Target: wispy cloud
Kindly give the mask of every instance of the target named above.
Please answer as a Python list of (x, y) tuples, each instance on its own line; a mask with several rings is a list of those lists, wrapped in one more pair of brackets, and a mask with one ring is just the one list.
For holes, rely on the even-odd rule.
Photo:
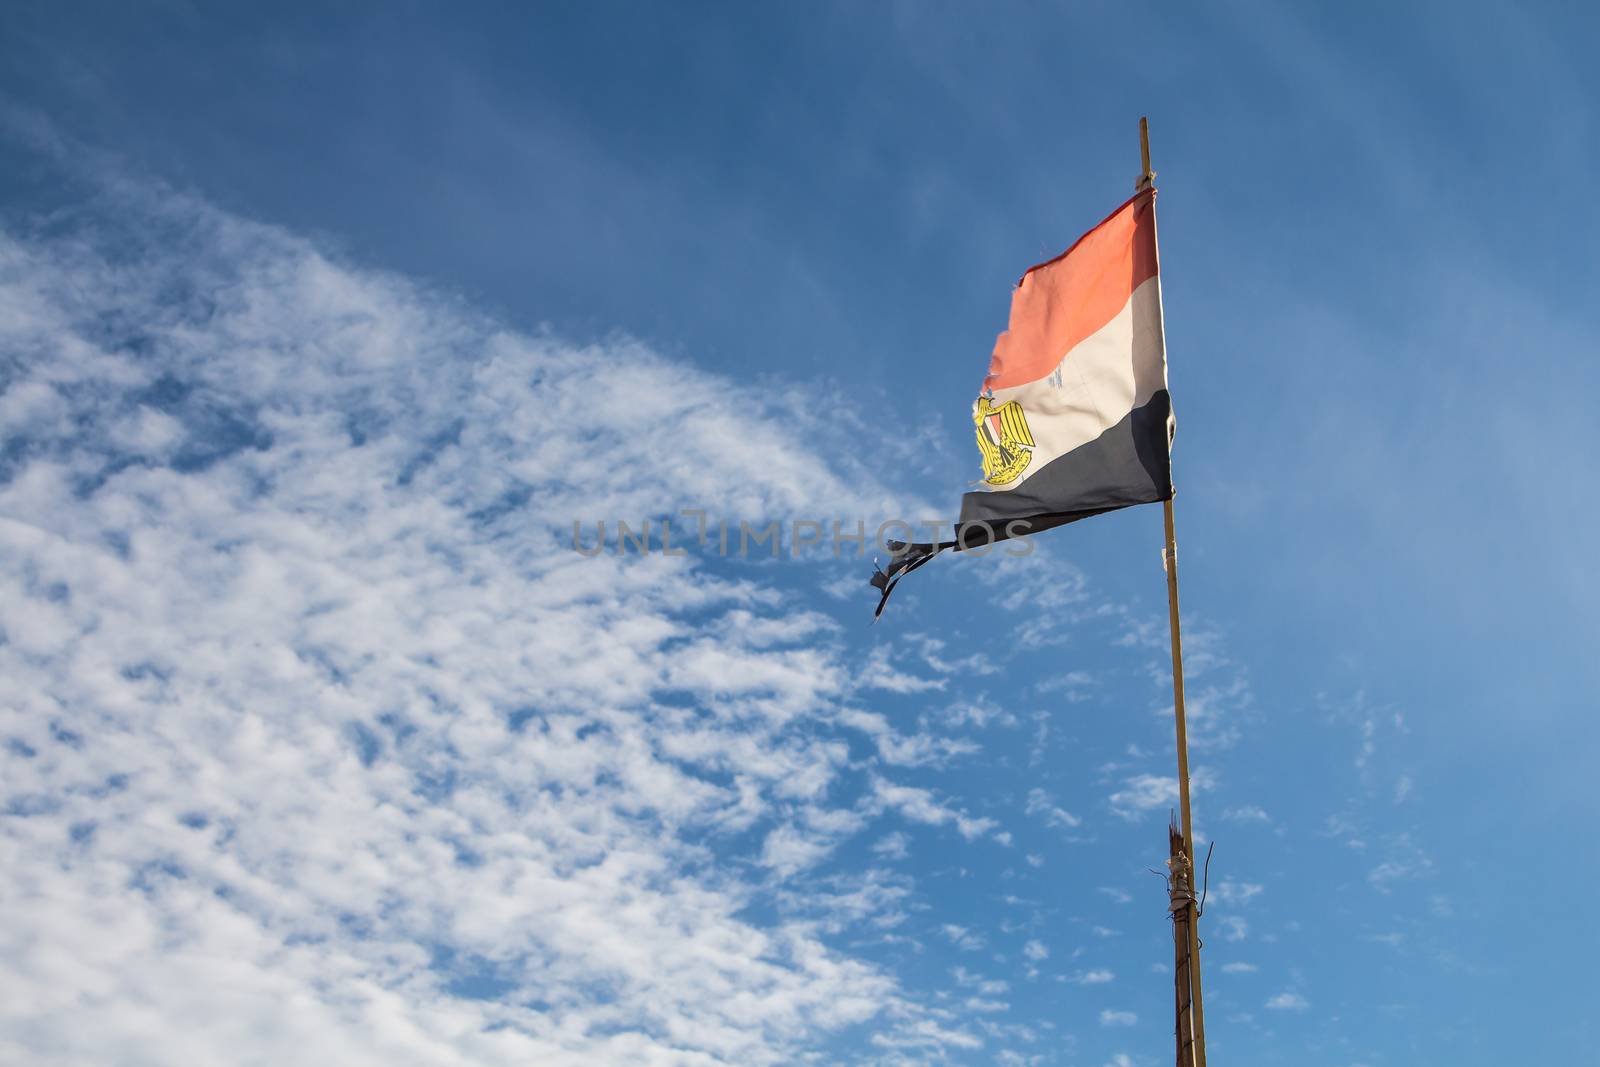
[(943, 689), (946, 684), (945, 678), (921, 678), (892, 665), (888, 648), (883, 648), (876, 651), (868, 660), (858, 679), (858, 684), (865, 689), (877, 689), (900, 694), (916, 693)]
[[(745, 916), (756, 882), (704, 862), (706, 840), (754, 829), (752, 877), (805, 877), (875, 813), (824, 803), (848, 786), (847, 747), (828, 729), (855, 680), (829, 623), (751, 576), (723, 574), (686, 557), (578, 557), (569, 544), (574, 518), (661, 518), (686, 499), (736, 516), (842, 505), (869, 514), (889, 496), (847, 458), (818, 455), (800, 414), (619, 339), (589, 348), (510, 331), (405, 281), (335, 262), (305, 240), (148, 186), (120, 182), (95, 212), (0, 238), (0, 341), (10, 360), (1, 402), (11, 443), (0, 471), (0, 669), (8, 680), (3, 835), (13, 940), (4, 955), (7, 980), (38, 991), (31, 1032), (70, 1059), (227, 1062), (246, 1039), (257, 1057), (380, 1065), (401, 1055), (434, 1061), (788, 1063), (833, 1030), (870, 1021), (880, 1046), (974, 1047), (980, 1039), (932, 1017), (882, 968), (821, 939), (825, 930), (894, 920), (903, 889), (873, 873), (774, 898), (779, 914), (760, 924)], [(994, 827), (927, 792), (880, 782), (880, 808), (977, 838)], [(80, 968), (64, 972), (28, 945), (50, 944)], [(101, 1004), (94, 1028), (80, 1025), (89, 989)], [(902, 684), (880, 667), (872, 684)]]
[(957, 924), (947, 923), (941, 925), (940, 932), (954, 945), (964, 951), (977, 951), (984, 947), (985, 942), (983, 938), (967, 927)]
[(1072, 829), (1082, 826), (1082, 819), (1058, 806), (1048, 792), (1039, 787), (1029, 791), (1025, 810), (1025, 814), (1042, 817), (1049, 825)]
[(1271, 819), (1267, 812), (1259, 806), (1251, 805), (1226, 808), (1221, 817), (1226, 821), (1246, 823), (1270, 823)]
[[(1152, 811), (1176, 808), (1180, 799), (1177, 777), (1156, 775), (1146, 773), (1133, 776), (1124, 780), (1121, 788), (1112, 793), (1108, 799), (1113, 813), (1128, 819), (1137, 819)], [(1207, 768), (1194, 768), (1190, 776), (1191, 795), (1215, 786), (1215, 775)]]
[(1266, 1009), (1277, 1011), (1303, 1012), (1309, 1008), (1309, 1001), (1299, 993), (1291, 992), (1281, 992), (1268, 999), (1265, 1004)]
[(894, 729), (885, 715), (846, 706), (835, 713), (835, 720), (843, 726), (859, 731), (872, 739), (882, 760), (889, 765), (909, 767), (944, 766), (954, 759), (980, 752), (980, 745), (968, 739), (945, 736), (926, 731), (906, 735)]
[(1231, 878), (1224, 880), (1211, 889), (1211, 893), (1224, 904), (1235, 905), (1247, 904), (1264, 891), (1264, 887), (1258, 884), (1237, 881)]
[(989, 833), (998, 827), (996, 820), (984, 817), (973, 817), (938, 800), (931, 790), (893, 783), (881, 777), (872, 779), (872, 796), (878, 810), (895, 810), (911, 821), (934, 826), (953, 824), (963, 837), (971, 840)]
[(833, 850), (834, 841), (823, 835), (805, 832), (792, 825), (782, 825), (769, 832), (764, 842), (760, 861), (782, 877), (788, 877), (821, 861)]
[(1380, 892), (1389, 893), (1396, 883), (1424, 877), (1432, 873), (1433, 861), (1407, 832), (1387, 836), (1383, 842), (1384, 859), (1369, 871), (1367, 877), (1369, 884)]
[(1087, 985), (1097, 985), (1110, 983), (1115, 980), (1115, 974), (1110, 969), (1098, 968), (1086, 971), (1078, 972), (1064, 979), (1074, 984)]
[(1006, 981), (989, 979), (972, 972), (961, 966), (957, 966), (951, 970), (952, 978), (963, 988), (975, 989), (986, 996), (998, 996), (1007, 993), (1010, 987)]

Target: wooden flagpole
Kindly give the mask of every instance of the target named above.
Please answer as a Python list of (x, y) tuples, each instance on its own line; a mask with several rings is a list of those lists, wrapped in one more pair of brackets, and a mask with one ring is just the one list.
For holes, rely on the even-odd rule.
[(1192, 984), (1190, 974), (1190, 956), (1188, 903), (1192, 898), (1189, 866), (1185, 855), (1182, 833), (1174, 822), (1169, 825), (1169, 913), (1171, 918), (1174, 947), (1174, 970), (1176, 1059), (1177, 1067), (1190, 1067), (1195, 1060), (1192, 1019)]
[[(1179, 866), (1186, 868), (1188, 892), (1181, 902), (1181, 916), (1187, 929), (1188, 955), (1186, 968), (1189, 981), (1189, 1027), (1185, 1023), (1180, 1010), (1178, 1041), (1181, 1055), (1186, 1029), (1191, 1029), (1189, 1067), (1206, 1067), (1206, 1061), (1197, 905), (1194, 895), (1194, 853), (1179, 611), (1178, 583), (1173, 504), (1170, 498), (1164, 501), (1165, 561), (1168, 593), (1183, 856), (1173, 857), (1175, 878), (1180, 874)], [(1147, 118), (1140, 117), (1141, 174), (1139, 189), (1152, 184), (1156, 173), (1151, 169)], [(1174, 911), (1174, 923), (1181, 917)], [(1180, 990), (1179, 1003), (1184, 999)]]
[(1197, 906), (1194, 894), (1194, 853), (1182, 663), (1174, 518), (1172, 500), (1164, 501), (1165, 551), (1171, 635), (1180, 805), (1182, 821), (1183, 852), (1182, 861), (1187, 868), (1189, 891), (1183, 911), (1188, 931), (1189, 965), (1193, 1043), (1192, 1067), (1206, 1067), (1200, 951)]

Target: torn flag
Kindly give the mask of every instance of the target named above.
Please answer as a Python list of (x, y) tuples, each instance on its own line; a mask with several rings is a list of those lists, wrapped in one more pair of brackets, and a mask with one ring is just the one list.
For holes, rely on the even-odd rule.
[(871, 581), (880, 591), (879, 615), (899, 578), (947, 548), (968, 549), (1038, 532), (1098, 513), (1171, 498), (1170, 447), (1175, 425), (1167, 387), (1153, 187), (1145, 187), (1058, 257), (1028, 269), (1014, 291), (1008, 329), (998, 337), (981, 392), (973, 407), (973, 423), (983, 471), (983, 488), (964, 494), (954, 541), (933, 544), (891, 545), (896, 554), (887, 570), (876, 573)]

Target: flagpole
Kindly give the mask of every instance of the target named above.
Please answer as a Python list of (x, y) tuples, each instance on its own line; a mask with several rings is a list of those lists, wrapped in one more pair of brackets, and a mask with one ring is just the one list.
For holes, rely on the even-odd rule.
[(1180, 627), (1179, 622), (1178, 584), (1173, 505), (1170, 498), (1164, 502), (1165, 552), (1164, 556), (1168, 590), (1180, 803), (1184, 856), (1189, 875), (1189, 891), (1184, 909), (1189, 943), (1193, 1046), (1192, 1067), (1206, 1067), (1206, 1061), (1197, 905), (1194, 895), (1194, 852)]
[(1168, 826), (1169, 850), (1169, 910), (1172, 926), (1174, 956), (1173, 975), (1175, 1008), (1176, 1067), (1191, 1067), (1194, 1061), (1194, 1045), (1191, 1009), (1193, 985), (1190, 974), (1190, 953), (1188, 904), (1192, 897), (1191, 879), (1181, 831), (1174, 821)]
[[(1181, 908), (1188, 934), (1188, 975), (1190, 983), (1190, 1016), (1192, 1028), (1191, 1067), (1206, 1067), (1206, 1061), (1197, 905), (1194, 895), (1195, 878), (1193, 837), (1179, 609), (1177, 564), (1173, 502), (1169, 497), (1164, 503), (1165, 548), (1163, 560), (1167, 578), (1179, 789), (1183, 850), (1181, 866), (1187, 866), (1188, 891)], [(1139, 189), (1152, 185), (1156, 173), (1151, 169), (1147, 118), (1140, 117), (1141, 174)], [(1180, 1048), (1184, 1035), (1179, 1033)]]

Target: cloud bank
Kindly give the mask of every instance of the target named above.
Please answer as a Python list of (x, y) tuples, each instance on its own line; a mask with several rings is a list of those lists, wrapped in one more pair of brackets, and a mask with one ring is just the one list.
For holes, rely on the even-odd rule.
[(884, 1057), (981, 1041), (904, 993), (892, 974), (829, 943), (827, 931), (893, 921), (903, 888), (872, 868), (822, 902), (761, 896), (768, 879), (807, 869), (865, 826), (933, 825), (954, 847), (993, 848), (991, 821), (847, 763), (849, 733), (885, 745), (883, 722), (846, 708), (856, 675), (822, 617), (806, 615), (755, 567), (735, 573), (693, 558), (582, 558), (569, 548), (573, 518), (670, 515), (684, 500), (731, 515), (885, 514), (891, 497), (844, 455), (824, 454), (804, 404), (772, 399), (669, 361), (626, 339), (586, 347), (513, 331), (404, 280), (339, 263), (306, 241), (170, 192), (123, 182), (77, 213), (10, 228), (0, 240), (0, 670), (9, 692), (0, 708), (0, 1017), (0, 1060), (41, 1063), (637, 1064), (752, 1065), (817, 1061), (830, 1036), (861, 1027)]

